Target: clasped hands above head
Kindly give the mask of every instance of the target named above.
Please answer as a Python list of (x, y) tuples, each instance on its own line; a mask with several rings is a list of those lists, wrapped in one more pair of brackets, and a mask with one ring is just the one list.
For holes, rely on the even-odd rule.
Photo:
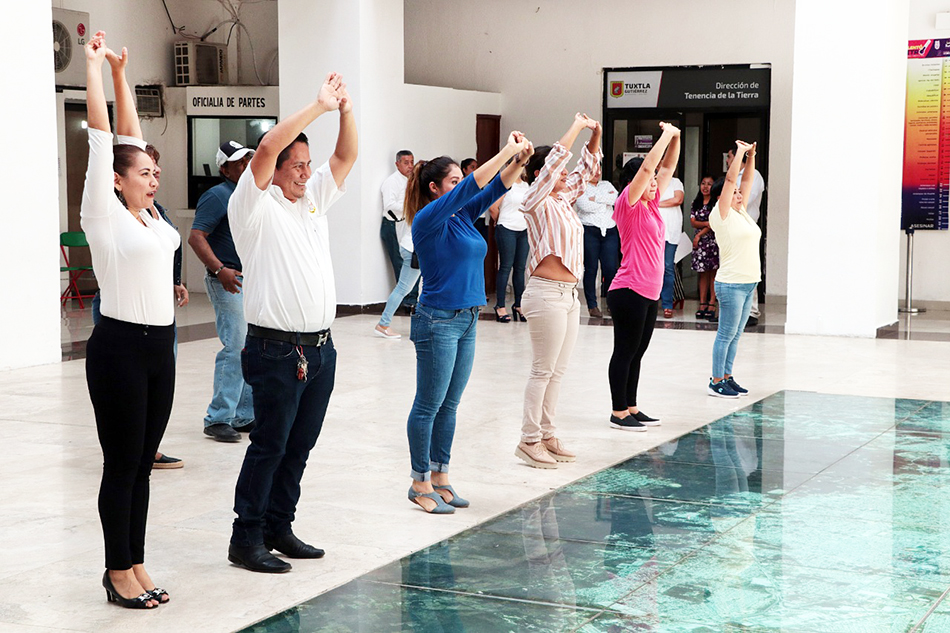
[(342, 75), (331, 71), (327, 75), (318, 93), (317, 99), (317, 103), (327, 111), (339, 110), (342, 114), (346, 114), (352, 111), (353, 104), (350, 96), (343, 81)]

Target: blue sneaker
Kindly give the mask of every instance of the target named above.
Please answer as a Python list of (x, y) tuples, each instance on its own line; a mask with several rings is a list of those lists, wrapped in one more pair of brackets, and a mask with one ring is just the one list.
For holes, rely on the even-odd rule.
[(711, 378), (708, 387), (708, 394), (715, 397), (734, 399), (739, 398), (739, 393), (732, 389), (729, 385), (727, 380), (722, 380), (715, 384)]
[(731, 375), (729, 378), (724, 379), (724, 380), (732, 390), (736, 392), (741, 396), (748, 396), (749, 391), (740, 386)]

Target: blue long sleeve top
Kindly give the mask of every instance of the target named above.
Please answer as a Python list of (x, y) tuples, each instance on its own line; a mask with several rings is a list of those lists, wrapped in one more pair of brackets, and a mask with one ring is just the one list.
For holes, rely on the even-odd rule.
[(487, 244), (474, 226), (474, 221), (508, 190), (497, 175), (484, 189), (480, 189), (471, 174), (466, 177), (450, 192), (431, 202), (416, 213), (411, 226), (413, 241), (423, 280), (423, 289), (419, 301), (424, 305), (439, 309), (456, 310), (484, 305), (486, 301), (483, 262), (487, 252)]

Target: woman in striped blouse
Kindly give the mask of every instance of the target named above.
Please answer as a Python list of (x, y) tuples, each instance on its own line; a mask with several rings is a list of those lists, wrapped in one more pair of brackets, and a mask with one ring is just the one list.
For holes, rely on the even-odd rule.
[[(528, 320), (533, 352), (532, 368), (526, 388), (521, 440), (514, 454), (536, 468), (556, 468), (558, 462), (574, 462), (576, 457), (555, 436), (554, 417), (561, 381), (577, 338), (580, 308), (576, 284), (583, 271), (583, 226), (572, 208), (588, 182), (600, 173), (600, 143), (602, 128), (599, 122), (579, 113), (560, 141), (553, 146), (538, 148), (526, 167), (529, 186), (523, 205), (527, 226), (530, 254), (527, 268), (529, 279), (522, 300), (522, 309)], [(570, 147), (584, 128), (591, 130), (591, 136), (575, 169), (569, 174), (565, 166), (571, 157)]]

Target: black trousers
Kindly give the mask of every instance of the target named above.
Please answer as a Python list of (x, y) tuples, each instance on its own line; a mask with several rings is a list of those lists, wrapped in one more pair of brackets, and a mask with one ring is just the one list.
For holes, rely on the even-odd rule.
[(149, 479), (155, 455), (165, 430), (172, 407), (175, 379), (174, 326), (149, 326), (120, 321), (103, 316), (95, 328), (87, 344), (86, 375), (90, 396), (95, 412), (98, 437), (103, 453), (103, 473), (99, 493), (98, 504), (105, 544), (106, 569), (121, 570), (144, 562), (146, 522), (149, 498)]
[(630, 289), (609, 290), (607, 297), (607, 303), (611, 313), (614, 329), (614, 347), (608, 370), (613, 411), (622, 411), (637, 405), (637, 392), (640, 374), (641, 360), (651, 341), (657, 314), (657, 300), (650, 300)]

